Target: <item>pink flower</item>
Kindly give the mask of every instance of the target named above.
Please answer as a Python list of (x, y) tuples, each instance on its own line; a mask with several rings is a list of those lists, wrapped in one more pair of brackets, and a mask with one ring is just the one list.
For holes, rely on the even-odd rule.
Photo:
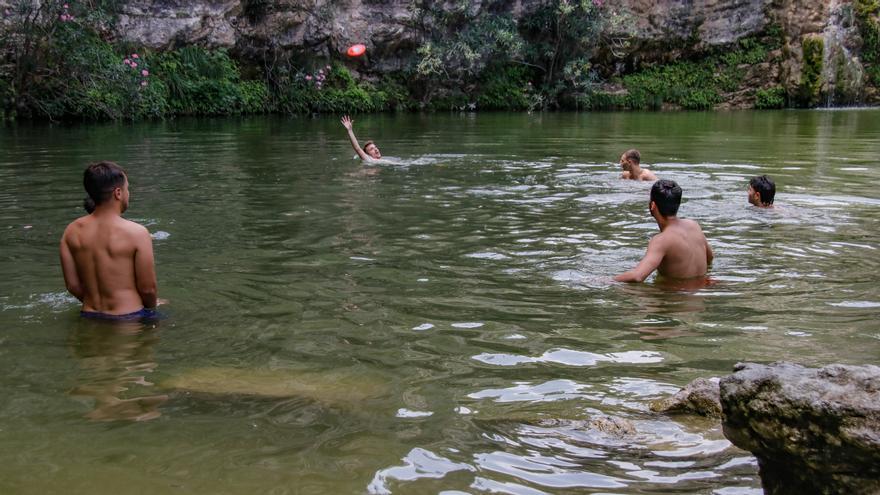
[(69, 6), (66, 2), (64, 5), (63, 3), (63, 8), (66, 9), (70, 8), (69, 7)]
[(143, 87), (147, 86), (148, 82), (144, 80), (145, 81), (141, 81), (141, 86)]
[(131, 56), (131, 58), (136, 59), (140, 58), (138, 57), (140, 56), (136, 53), (133, 53)]
[(123, 60), (123, 63), (127, 65), (130, 65), (131, 64), (131, 60), (126, 58), (126, 59)]
[(329, 65), (325, 66), (325, 69), (328, 71), (332, 70), (331, 69), (331, 67), (332, 66)]
[(141, 72), (142, 76), (146, 77), (149, 76), (149, 71), (147, 70), (142, 70)]
[(129, 65), (133, 68), (135, 68), (139, 65), (137, 63), (133, 62)]
[(306, 75), (305, 78), (305, 80), (310, 81), (312, 80), (312, 76), (310, 75)]

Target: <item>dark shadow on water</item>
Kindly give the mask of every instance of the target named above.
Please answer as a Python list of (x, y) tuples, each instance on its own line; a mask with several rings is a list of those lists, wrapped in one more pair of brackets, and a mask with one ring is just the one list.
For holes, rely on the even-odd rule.
[(159, 341), (158, 322), (115, 322), (97, 321), (80, 318), (70, 334), (68, 339), (71, 350), (78, 362), (80, 370), (74, 387), (69, 393), (74, 397), (94, 400), (94, 409), (84, 416), (95, 421), (145, 421), (157, 418), (161, 415), (159, 408), (169, 397), (164, 394), (151, 394), (151, 389), (155, 385), (147, 378), (157, 367), (154, 356), (154, 348)]

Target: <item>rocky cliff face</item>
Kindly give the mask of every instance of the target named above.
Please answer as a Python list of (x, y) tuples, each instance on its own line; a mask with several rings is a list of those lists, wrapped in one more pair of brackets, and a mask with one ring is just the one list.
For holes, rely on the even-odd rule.
[[(227, 47), (241, 59), (258, 61), (284, 52), (325, 59), (342, 58), (344, 48), (354, 43), (366, 43), (369, 55), (353, 68), (363, 73), (377, 74), (407, 68), (424, 36), (419, 29), (419, 10), (408, 0), (283, 0), (279, 1), (257, 0), (132, 0), (124, 5), (118, 24), (118, 35), (124, 39), (158, 49), (196, 43), (211, 47)], [(821, 63), (818, 91), (829, 104), (834, 99), (850, 101), (872, 101), (878, 96), (873, 92), (864, 93), (864, 71), (858, 57), (861, 41), (853, 16), (852, 0), (624, 0), (604, 7), (618, 9), (629, 16), (630, 44), (622, 59), (604, 58), (604, 74), (618, 74), (647, 63), (668, 61), (685, 54), (731, 43), (777, 25), (785, 39), (783, 49), (772, 55), (767, 63), (742, 68), (747, 72), (746, 79), (755, 89), (781, 85), (792, 93), (803, 84), (805, 42), (821, 40)], [(475, 0), (470, 7), (474, 11), (504, 11), (516, 17), (527, 16), (542, 0), (496, 2)], [(727, 103), (740, 107), (734, 94)], [(447, 2), (441, 8), (452, 8), (455, 2)]]

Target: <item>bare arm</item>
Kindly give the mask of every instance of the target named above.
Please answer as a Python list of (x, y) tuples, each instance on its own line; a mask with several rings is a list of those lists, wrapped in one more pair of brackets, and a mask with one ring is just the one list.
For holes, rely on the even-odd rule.
[(157, 283), (155, 271), (152, 241), (149, 233), (145, 228), (141, 227), (137, 232), (135, 256), (134, 262), (135, 266), (135, 271), (136, 287), (145, 308), (155, 308), (157, 305)]
[(346, 115), (342, 117), (341, 122), (347, 131), (350, 142), (353, 148), (361, 159), (366, 161), (370, 161), (371, 159), (361, 147), (360, 147), (356, 137), (353, 131), (353, 122), (350, 117)]
[(82, 302), (84, 296), (84, 292), (77, 272), (74, 259), (67, 242), (66, 232), (60, 243), (60, 256), (63, 274), (67, 290), (75, 297)]
[(658, 268), (665, 255), (665, 246), (662, 240), (656, 235), (649, 243), (646, 254), (636, 267), (624, 273), (617, 275), (613, 280), (621, 282), (643, 282), (652, 272)]

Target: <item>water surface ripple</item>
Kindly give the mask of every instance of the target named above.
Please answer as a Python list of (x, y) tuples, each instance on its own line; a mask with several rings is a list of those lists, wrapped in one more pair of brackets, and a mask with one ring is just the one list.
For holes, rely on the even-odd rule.
[[(0, 402), (0, 493), (510, 493), (761, 493), (755, 460), (726, 442), (716, 421), (651, 414), (649, 404), (697, 377), (725, 375), (737, 361), (876, 364), (880, 350), (878, 273), (880, 111), (650, 114), (483, 114), (364, 116), (356, 124), (359, 137), (378, 141), (393, 163), (367, 168), (355, 160), (337, 118), (189, 120), (131, 125), (15, 126), (0, 131), (0, 384), (6, 399)], [(82, 166), (95, 159), (115, 159), (129, 170), (132, 194), (129, 216), (153, 232), (166, 319), (151, 327), (108, 327), (78, 320), (76, 300), (65, 293), (57, 260), (57, 243), (65, 224), (80, 214)], [(679, 182), (685, 193), (680, 215), (700, 221), (716, 253), (711, 285), (699, 288), (614, 284), (611, 277), (637, 263), (656, 228), (647, 211), (649, 184), (619, 181), (616, 162), (622, 150), (638, 146), (652, 171)], [(768, 172), (778, 182), (777, 209), (760, 211), (745, 203), (748, 177)]]

